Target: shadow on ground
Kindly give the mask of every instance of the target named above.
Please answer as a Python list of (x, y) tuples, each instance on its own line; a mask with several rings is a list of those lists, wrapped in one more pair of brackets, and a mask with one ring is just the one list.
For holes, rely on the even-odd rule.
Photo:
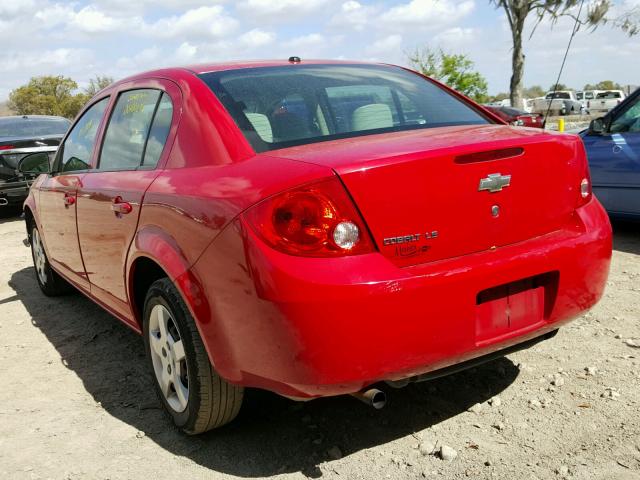
[(640, 222), (635, 222), (612, 220), (612, 226), (614, 234), (613, 249), (619, 251), (640, 255)]
[(0, 224), (8, 223), (12, 222), (21, 221), (23, 220), (22, 215), (22, 209), (9, 208), (5, 207), (0, 207)]
[(142, 339), (79, 293), (56, 299), (44, 298), (38, 288), (32, 268), (25, 268), (13, 274), (9, 283), (32, 317), (32, 324), (41, 330), (58, 352), (64, 365), (75, 372), (83, 382), (85, 388), (108, 413), (142, 431), (160, 446), (176, 455), (184, 456), (205, 467), (223, 473), (245, 477), (258, 477), (299, 471), (310, 477), (320, 477), (319, 464), (327, 459), (327, 449), (337, 445), (345, 456), (417, 432), (463, 412), (475, 403), (482, 402), (499, 393), (515, 381), (519, 373), (517, 367), (507, 359), (501, 359), (467, 372), (397, 390), (388, 389), (389, 403), (383, 411), (376, 411), (349, 397), (322, 399), (306, 403), (297, 403), (263, 391), (250, 390), (238, 420), (224, 428), (196, 437), (189, 437), (174, 429), (159, 408), (146, 367)]

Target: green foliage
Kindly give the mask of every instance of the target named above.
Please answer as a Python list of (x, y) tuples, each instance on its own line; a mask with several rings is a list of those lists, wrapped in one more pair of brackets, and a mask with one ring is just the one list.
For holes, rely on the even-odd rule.
[(564, 84), (560, 83), (556, 84), (552, 84), (549, 89), (550, 93), (552, 91), (562, 91), (573, 90)]
[(588, 84), (584, 86), (584, 90), (621, 90), (624, 88), (619, 84), (610, 80), (601, 81), (594, 85)]
[(423, 74), (442, 82), (454, 89), (481, 103), (486, 102), (488, 98), (487, 91), (488, 87), (486, 79), (478, 72), (474, 71), (474, 62), (463, 54), (450, 54), (441, 49), (435, 51), (425, 47), (416, 49), (413, 54), (407, 55), (412, 66)]
[(78, 87), (77, 83), (71, 79), (61, 76), (43, 76), (32, 78), (27, 85), (22, 86), (12, 91), (9, 96), (8, 107), (18, 115), (54, 115), (73, 118), (87, 101), (86, 95), (81, 93), (74, 93)]
[(530, 87), (523, 90), (523, 94), (525, 98), (529, 98), (530, 99), (545, 96), (546, 92), (540, 85), (535, 85)]
[(114, 78), (107, 76), (97, 76), (94, 78), (90, 79), (89, 84), (84, 90), (84, 93), (90, 98), (92, 97), (100, 91), (108, 86), (114, 82)]

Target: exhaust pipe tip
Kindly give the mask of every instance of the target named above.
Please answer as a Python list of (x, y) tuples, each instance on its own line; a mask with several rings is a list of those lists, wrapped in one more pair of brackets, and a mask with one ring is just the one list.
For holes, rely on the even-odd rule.
[(353, 393), (350, 395), (375, 409), (378, 410), (383, 409), (386, 404), (387, 400), (385, 392), (378, 389), (373, 388), (359, 392)]
[(0, 198), (0, 206), (4, 206), (8, 204), (8, 200), (4, 198)]

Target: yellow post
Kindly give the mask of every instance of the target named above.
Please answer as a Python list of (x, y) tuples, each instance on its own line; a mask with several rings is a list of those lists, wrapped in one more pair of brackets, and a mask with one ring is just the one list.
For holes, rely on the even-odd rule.
[(559, 118), (558, 121), (558, 131), (560, 132), (564, 132), (565, 128), (565, 122), (564, 118)]

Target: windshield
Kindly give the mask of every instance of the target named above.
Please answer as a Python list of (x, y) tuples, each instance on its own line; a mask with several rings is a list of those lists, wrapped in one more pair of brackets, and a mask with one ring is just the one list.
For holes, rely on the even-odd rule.
[(569, 99), (571, 98), (569, 93), (567, 92), (553, 92), (555, 93), (551, 93), (547, 94), (546, 99)]
[(11, 118), (0, 118), (0, 137), (34, 137), (52, 135), (64, 135), (70, 125), (70, 121), (63, 118), (45, 118), (19, 117), (13, 117)]
[(216, 95), (231, 115), (247, 140), (257, 152), (333, 139), (359, 136), (367, 134), (456, 125), (470, 125), (491, 123), (483, 115), (430, 81), (397, 66), (346, 65), (303, 65), (257, 68), (205, 73), (200, 76)]

